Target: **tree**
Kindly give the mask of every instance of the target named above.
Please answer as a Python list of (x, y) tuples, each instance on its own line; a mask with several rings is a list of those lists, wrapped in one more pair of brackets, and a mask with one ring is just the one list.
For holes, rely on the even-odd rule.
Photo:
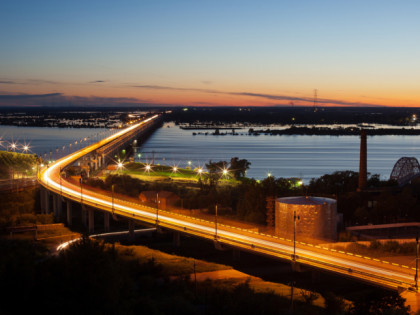
[(239, 158), (237, 157), (233, 157), (230, 162), (230, 168), (233, 175), (235, 179), (239, 179), (240, 178), (245, 177), (246, 172), (250, 167), (251, 163), (248, 160), (244, 159), (239, 160)]
[(226, 170), (227, 162), (225, 161), (213, 162), (210, 160), (208, 164), (205, 164), (206, 168), (207, 168), (208, 172), (205, 179), (207, 179), (209, 184), (210, 188), (214, 188), (218, 185), (217, 184), (223, 173), (222, 173), (225, 168)]

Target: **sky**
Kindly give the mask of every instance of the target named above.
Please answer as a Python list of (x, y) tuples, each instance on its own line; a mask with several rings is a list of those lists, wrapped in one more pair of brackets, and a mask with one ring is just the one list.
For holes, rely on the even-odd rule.
[(312, 105), (316, 89), (319, 106), (403, 106), (420, 107), (420, 1), (357, 0), (349, 1), (300, 1), (195, 0), (77, 1), (40, 1), (2, 0), (0, 6), (0, 106), (78, 105), (83, 106), (133, 105), (139, 104), (189, 106), (239, 106)]

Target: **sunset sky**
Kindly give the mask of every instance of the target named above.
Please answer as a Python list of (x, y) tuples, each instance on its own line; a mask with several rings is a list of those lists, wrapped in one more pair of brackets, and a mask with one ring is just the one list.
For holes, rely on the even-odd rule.
[(338, 1), (238, 1), (160, 0), (141, 1), (34, 1), (4, 0), (0, 5), (0, 105), (57, 105), (116, 105), (139, 104), (195, 106), (227, 105), (250, 106), (285, 105), (312, 105), (314, 89), (318, 90), (319, 106), (420, 106), (420, 1)]

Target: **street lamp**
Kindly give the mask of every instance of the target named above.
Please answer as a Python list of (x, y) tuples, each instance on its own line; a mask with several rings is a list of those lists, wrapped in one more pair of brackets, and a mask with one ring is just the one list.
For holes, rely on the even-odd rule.
[(83, 201), (82, 186), (82, 177), (80, 177), (79, 180), (80, 185), (81, 197), (81, 203), (83, 207)]
[(62, 171), (62, 168), (60, 167), (59, 177), (60, 179), (60, 194), (62, 198), (62, 173), (61, 175)]
[(416, 240), (416, 270), (414, 279), (415, 281), (415, 285), (416, 293), (418, 290), (418, 269), (419, 251), (419, 238), (418, 233), (417, 231)]
[(215, 208), (215, 238), (217, 241), (217, 220), (218, 208), (216, 203)]
[(120, 171), (122, 169), (123, 165), (123, 163), (119, 161), (117, 164), (117, 170)]
[(157, 226), (159, 222), (158, 218), (158, 214), (159, 206), (158, 208), (159, 200), (158, 192), (157, 191), (156, 198), (156, 224)]
[(296, 262), (296, 220), (299, 220), (300, 218), (301, 217), (296, 215), (296, 210), (294, 210), (293, 217), (294, 222), (293, 235), (293, 243), (294, 247), (293, 254), (293, 262)]
[(114, 216), (114, 186), (116, 185), (112, 184), (112, 213)]

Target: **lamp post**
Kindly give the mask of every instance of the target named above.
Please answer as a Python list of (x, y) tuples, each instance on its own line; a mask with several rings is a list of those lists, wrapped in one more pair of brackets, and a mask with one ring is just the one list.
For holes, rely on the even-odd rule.
[(62, 177), (61, 172), (62, 174), (62, 168), (60, 167), (59, 177), (60, 179), (60, 194), (62, 198)]
[(416, 266), (415, 279), (414, 277), (415, 283), (415, 288), (417, 292), (418, 290), (418, 268), (419, 252), (419, 238), (418, 233), (417, 231), (416, 240)]
[(216, 203), (215, 208), (215, 239), (217, 239), (217, 220), (218, 208)]
[(114, 184), (112, 184), (112, 213), (114, 216)]
[(156, 224), (157, 226), (159, 222), (158, 219), (158, 214), (159, 206), (158, 208), (159, 202), (159, 197), (157, 192), (156, 197)]
[(79, 180), (80, 185), (81, 197), (81, 203), (83, 207), (83, 201), (82, 186), (82, 177), (80, 177)]
[(301, 217), (296, 215), (296, 210), (294, 210), (293, 217), (294, 222), (293, 229), (293, 262), (296, 262), (296, 220), (299, 220), (300, 218)]

